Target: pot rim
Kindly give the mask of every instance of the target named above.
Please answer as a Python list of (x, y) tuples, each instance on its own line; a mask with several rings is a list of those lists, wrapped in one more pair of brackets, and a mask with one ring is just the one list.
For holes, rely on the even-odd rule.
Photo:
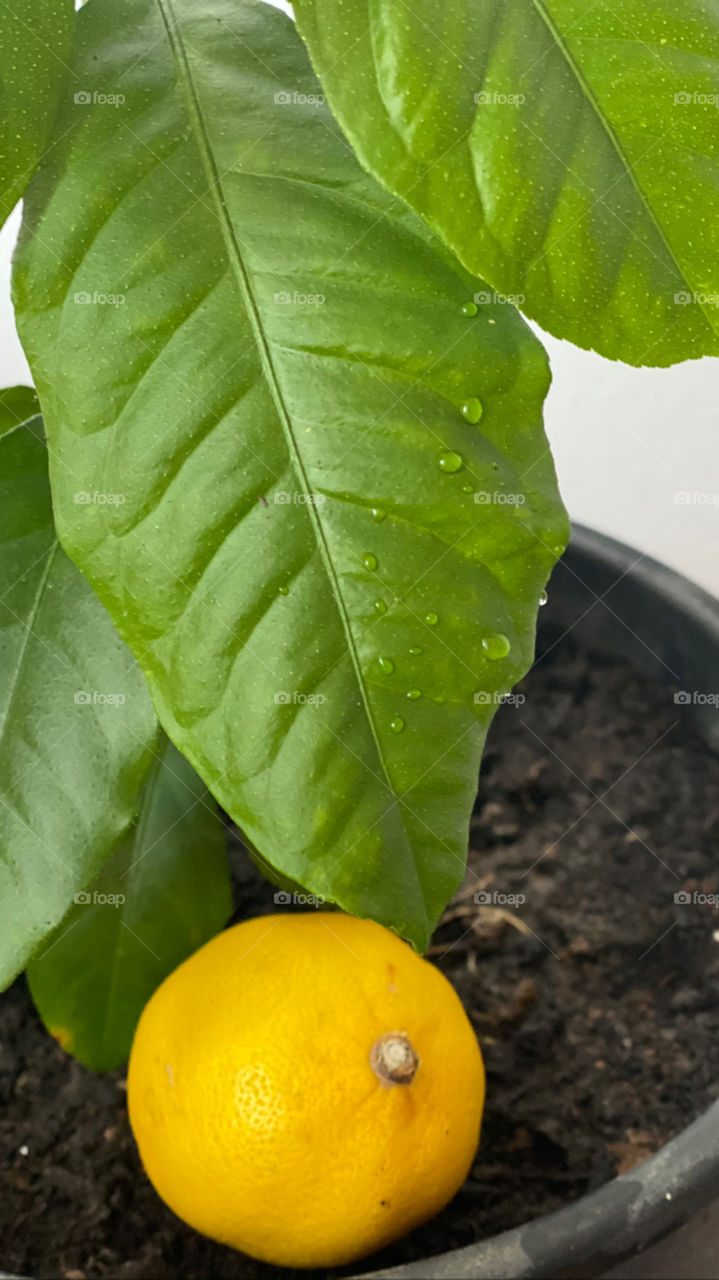
[[(476, 1277), (490, 1277), (494, 1280), (539, 1280), (543, 1277), (595, 1276), (655, 1244), (681, 1226), (718, 1196), (719, 1190), (719, 1100), (680, 1133), (636, 1167), (568, 1205), (475, 1244), (418, 1261), (358, 1275), (355, 1280), (469, 1280)], [(676, 571), (614, 539), (581, 525), (573, 525), (571, 542), (561, 563), (595, 598), (595, 604), (619, 586), (638, 614), (659, 614), (675, 637), (668, 661), (651, 650), (661, 668), (677, 666), (677, 645), (694, 646), (715, 658), (719, 670), (719, 601)], [(710, 746), (719, 744), (719, 715), (715, 708), (711, 718), (705, 713), (697, 717), (698, 727)], [(588, 568), (601, 593), (585, 581)], [(690, 674), (699, 674), (701, 666), (689, 661)], [(626, 627), (640, 644), (648, 648), (630, 627)]]

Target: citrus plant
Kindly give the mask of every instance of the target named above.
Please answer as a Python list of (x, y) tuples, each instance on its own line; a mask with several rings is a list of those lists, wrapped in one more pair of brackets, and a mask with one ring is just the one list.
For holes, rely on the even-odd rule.
[(75, 15), (71, 0), (33, 0), (0, 31), (0, 218), (23, 196), (23, 220), (12, 285), (18, 326), (38, 393), (14, 387), (0, 398), (0, 978), (5, 986), (26, 966), (41, 1016), (66, 1047), (97, 1069), (125, 1061), (141, 1009), (165, 975), (226, 923), (231, 903), (217, 801), (275, 877), (395, 931), (421, 951), (462, 876), (482, 746), (497, 705), (532, 663), (537, 607), (569, 532), (541, 419), (549, 362), (521, 312), (562, 337), (632, 363), (666, 363), (717, 351), (719, 18), (704, 0), (515, 3), (418, 0), (413, 6), (297, 0), (297, 21), (251, 0), (91, 0)]

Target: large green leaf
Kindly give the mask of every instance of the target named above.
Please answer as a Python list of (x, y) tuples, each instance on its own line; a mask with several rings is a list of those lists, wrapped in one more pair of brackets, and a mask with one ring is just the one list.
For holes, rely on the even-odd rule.
[(56, 109), (64, 86), (69, 93), (82, 92), (82, 86), (72, 81), (70, 70), (74, 16), (73, 0), (15, 0), (10, 3), (0, 2), (0, 226), (4, 222), (26, 187), (38, 162), (46, 150)]
[(126, 1060), (141, 1009), (167, 974), (224, 926), (232, 908), (224, 829), (215, 805), (186, 760), (165, 739), (143, 790), (137, 821), (87, 890), (76, 895), (74, 905), (27, 970), (31, 992), (44, 1022), (65, 1048), (93, 1070), (111, 1070)]
[[(59, 123), (59, 144), (29, 194), (15, 286), (23, 340), (43, 400), (53, 447), (53, 487), (61, 538), (97, 589), (146, 671), (164, 727), (263, 856), (284, 874), (357, 914), (374, 916), (423, 946), (444, 902), (462, 877), (481, 748), (498, 691), (508, 689), (532, 659), (537, 600), (567, 531), (540, 417), (549, 377), (543, 352), (511, 307), (481, 306), (475, 316), (461, 313), (480, 286), (411, 214), (362, 173), (321, 101), (301, 43), (288, 19), (266, 6), (219, 0), (209, 8), (135, 0), (95, 0), (80, 14), (77, 67), (84, 84), (124, 84), (123, 110), (90, 109), (75, 130), (72, 105)], [(79, 476), (84, 490), (120, 494), (122, 503), (72, 503)], [(459, 405), (477, 396), (485, 407), (478, 426), (463, 419)], [(74, 303), (78, 293), (118, 303)]]
[(30, 387), (18, 385), (0, 391), (0, 435), (39, 414), (39, 402), (35, 390)]
[(633, 364), (662, 364), (719, 351), (719, 8), (714, 0), (433, 0), (354, 0), (296, 0), (296, 17), (331, 105), (364, 165), (426, 218), (469, 268), (485, 276), (495, 289), (517, 297), (522, 310), (554, 334)]
[(47, 471), (47, 454), (39, 418), (0, 437), (0, 988), (7, 985), (66, 911), (74, 896), (94, 874), (134, 818), (138, 794), (149, 765), (158, 730), (143, 676), (93, 591), (59, 546), (54, 529)]

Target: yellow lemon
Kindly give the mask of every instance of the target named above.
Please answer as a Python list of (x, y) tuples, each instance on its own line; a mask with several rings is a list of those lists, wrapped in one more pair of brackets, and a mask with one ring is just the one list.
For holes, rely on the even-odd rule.
[(145, 1168), (158, 1193), (181, 1218), (204, 1234), (264, 1261), (287, 1266), (320, 1268), (347, 1263), (385, 1245), (438, 1212), (466, 1178), (477, 1145), (484, 1097), (484, 1070), (477, 1041), (456, 993), (440, 972), (387, 929), (340, 913), (270, 915), (244, 922), (218, 935), (171, 974), (153, 995), (138, 1024), (129, 1066), (128, 1094), (131, 1123)]

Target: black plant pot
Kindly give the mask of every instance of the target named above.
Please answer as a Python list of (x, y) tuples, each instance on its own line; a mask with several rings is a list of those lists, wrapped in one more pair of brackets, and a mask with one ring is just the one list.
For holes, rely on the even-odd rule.
[[(359, 1280), (462, 1280), (481, 1277), (487, 1280), (528, 1280), (594, 1277), (641, 1253), (679, 1229), (719, 1195), (719, 1101), (687, 1129), (630, 1172), (560, 1210), (466, 1248), (386, 1270), (363, 1273)], [(682, 690), (709, 693), (719, 689), (719, 602), (670, 569), (613, 540), (581, 527), (575, 527), (570, 548), (554, 572), (549, 589), (551, 606), (540, 619), (540, 640), (550, 643), (570, 629), (582, 649), (624, 658), (643, 672)], [(691, 715), (708, 746), (719, 749), (719, 708), (706, 702), (681, 707), (681, 713)], [(719, 1247), (714, 1271), (702, 1271), (719, 1277)]]
[[(595, 1277), (651, 1247), (683, 1226), (719, 1195), (719, 1101), (685, 1131), (636, 1168), (563, 1209), (469, 1247), (388, 1270), (367, 1271), (356, 1280), (470, 1280), (529, 1280)], [(576, 526), (569, 549), (555, 570), (549, 587), (551, 606), (541, 616), (541, 640), (548, 643), (570, 629), (584, 650), (623, 657), (645, 673), (684, 689), (710, 692), (719, 687), (719, 602), (668, 568), (600, 534)], [(706, 703), (682, 708), (683, 713), (692, 715), (708, 746), (719, 749), (719, 709)]]

